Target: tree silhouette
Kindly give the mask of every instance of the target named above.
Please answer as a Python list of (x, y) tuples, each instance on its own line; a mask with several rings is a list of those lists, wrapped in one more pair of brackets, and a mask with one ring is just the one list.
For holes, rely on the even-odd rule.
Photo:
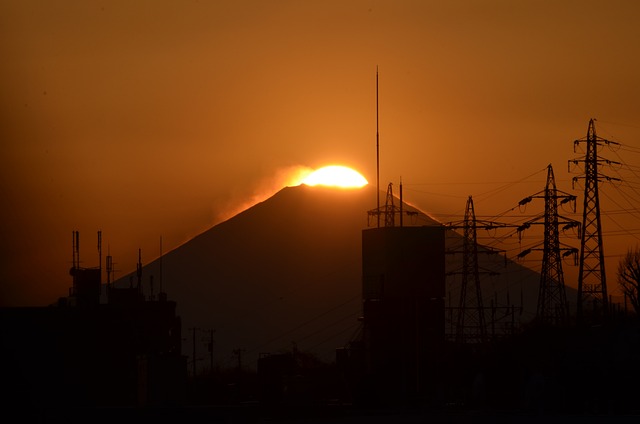
[(629, 249), (627, 253), (620, 261), (618, 265), (618, 282), (624, 295), (630, 302), (633, 307), (636, 314), (640, 315), (640, 303), (639, 299), (640, 285), (640, 248), (636, 246), (634, 249)]

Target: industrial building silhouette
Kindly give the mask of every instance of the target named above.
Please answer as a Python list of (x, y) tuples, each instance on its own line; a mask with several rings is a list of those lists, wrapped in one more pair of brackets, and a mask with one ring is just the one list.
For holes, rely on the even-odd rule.
[(416, 399), (426, 397), (434, 388), (429, 386), (435, 381), (436, 365), (445, 341), (445, 300), (445, 261), (444, 226), (422, 226), (418, 227), (387, 227), (367, 229), (362, 232), (363, 303), (362, 334), (358, 344), (344, 349), (354, 349), (354, 352), (339, 352), (339, 358), (350, 357), (360, 369), (361, 380), (357, 386), (364, 389), (366, 383), (366, 394), (359, 393), (355, 395), (369, 397), (371, 402), (385, 399)]
[(74, 231), (74, 263), (70, 271), (73, 282), (69, 295), (46, 307), (0, 308), (0, 332), (2, 336), (2, 403), (6, 406), (32, 408), (67, 408), (160, 405), (184, 405), (186, 389), (186, 356), (181, 354), (181, 319), (176, 314), (176, 303), (167, 299), (167, 294), (161, 293), (153, 300), (145, 298), (139, 285), (122, 288), (106, 286), (107, 303), (101, 303), (100, 298), (103, 288), (101, 281), (101, 267), (89, 268), (80, 267), (75, 257), (78, 234)]

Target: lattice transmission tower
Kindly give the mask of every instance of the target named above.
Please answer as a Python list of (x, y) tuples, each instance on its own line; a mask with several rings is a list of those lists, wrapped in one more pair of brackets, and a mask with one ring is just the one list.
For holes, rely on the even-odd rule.
[(598, 155), (598, 148), (604, 145), (619, 144), (596, 136), (595, 119), (590, 119), (586, 138), (574, 140), (574, 153), (580, 144), (586, 144), (586, 153), (584, 158), (569, 160), (569, 169), (572, 165), (584, 164), (584, 175), (572, 178), (574, 186), (579, 179), (584, 179), (584, 203), (582, 225), (582, 233), (580, 251), (578, 284), (577, 317), (579, 323), (588, 323), (596, 324), (604, 322), (608, 317), (609, 311), (602, 234), (602, 230), (598, 188), (598, 182), (603, 181), (621, 181), (616, 178), (612, 178), (599, 173), (599, 167), (603, 164), (619, 164), (603, 158)]
[[(483, 343), (488, 341), (488, 336), (482, 292), (480, 282), (480, 273), (497, 274), (490, 271), (480, 271), (478, 257), (477, 228), (487, 229), (506, 226), (503, 224), (486, 221), (477, 221), (472, 198), (469, 195), (466, 205), (463, 223), (450, 223), (446, 225), (449, 229), (463, 229), (462, 264), (461, 270), (448, 272), (447, 275), (461, 274), (462, 278), (459, 301), (457, 312), (455, 332), (455, 342), (460, 343)], [(484, 246), (482, 253), (495, 254), (499, 251)], [(447, 253), (460, 253), (451, 251)]]
[(402, 194), (402, 182), (400, 182), (400, 191), (399, 206), (395, 206), (395, 198), (393, 194), (393, 184), (389, 183), (387, 188), (385, 205), (376, 208), (368, 211), (369, 218), (376, 217), (378, 222), (380, 221), (380, 215), (384, 216), (384, 227), (396, 227), (396, 215), (399, 215), (399, 225), (400, 227), (404, 226), (404, 215), (413, 216), (419, 214), (415, 211), (405, 210)]
[[(456, 330), (456, 341), (461, 342), (467, 340), (479, 342), (487, 342), (487, 331), (484, 313), (483, 300), (481, 290), (479, 273), (476, 219), (472, 197), (469, 195), (465, 210), (463, 233), (463, 260), (462, 283), (460, 295), (459, 308)], [(469, 297), (467, 291), (469, 286), (471, 282), (471, 289)]]
[(385, 207), (384, 211), (385, 221), (385, 227), (395, 227), (395, 220), (396, 208), (394, 202), (393, 192), (392, 187), (392, 183), (389, 183), (386, 195)]
[(564, 325), (568, 323), (569, 315), (562, 264), (562, 258), (571, 255), (577, 263), (577, 248), (564, 245), (560, 242), (560, 225), (565, 230), (577, 227), (579, 235), (580, 222), (561, 216), (558, 212), (558, 204), (563, 205), (570, 202), (575, 213), (576, 196), (558, 191), (556, 185), (552, 165), (547, 166), (547, 177), (545, 189), (520, 201), (519, 205), (523, 205), (535, 198), (544, 198), (545, 206), (544, 213), (525, 222), (517, 229), (520, 234), (534, 224), (544, 224), (544, 238), (542, 244), (525, 250), (517, 256), (523, 257), (535, 250), (542, 250), (543, 254), (541, 274), (536, 316), (536, 322), (541, 325)]

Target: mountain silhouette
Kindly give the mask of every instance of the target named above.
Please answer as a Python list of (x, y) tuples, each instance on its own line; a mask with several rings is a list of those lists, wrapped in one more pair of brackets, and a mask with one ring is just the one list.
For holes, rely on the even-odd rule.
[[(211, 228), (141, 268), (145, 296), (151, 296), (149, 281), (153, 277), (156, 295), (160, 281), (169, 298), (177, 302), (177, 314), (181, 316), (183, 324), (184, 353), (192, 356), (194, 335), (198, 371), (210, 368), (208, 338), (212, 329), (214, 367), (228, 368), (238, 366), (254, 368), (259, 354), (297, 349), (310, 352), (327, 361), (333, 360), (335, 349), (346, 344), (358, 332), (361, 304), (362, 230), (377, 225), (366, 212), (375, 208), (375, 187), (345, 190), (326, 187), (302, 185), (284, 188), (268, 199)], [(529, 320), (534, 316), (537, 299), (539, 274), (514, 262), (494, 257), (489, 259), (480, 258), (481, 265), (505, 269), (482, 290), (488, 307), (491, 298), (504, 305), (510, 293), (510, 302), (519, 306), (523, 298), (523, 314), (517, 313), (516, 320)], [(407, 204), (404, 210), (414, 212), (404, 218), (404, 225), (440, 225), (425, 214)], [(457, 306), (457, 288), (452, 284), (447, 305)], [(122, 277), (115, 282), (115, 286), (128, 286), (136, 273)], [(450, 230), (446, 245), (459, 243), (461, 235)], [(455, 267), (462, 255), (447, 255), (447, 267)]]

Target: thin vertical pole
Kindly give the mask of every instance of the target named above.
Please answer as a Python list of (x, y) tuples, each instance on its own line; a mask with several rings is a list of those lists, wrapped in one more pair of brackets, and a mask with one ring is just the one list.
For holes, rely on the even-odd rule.
[(403, 192), (402, 183), (402, 179), (400, 176), (400, 227), (403, 227)]
[(379, 170), (379, 119), (378, 96), (378, 67), (376, 67), (376, 177), (377, 185), (376, 189), (377, 199), (377, 227), (380, 228), (380, 200), (379, 195), (380, 191)]
[(214, 330), (212, 329), (210, 329), (210, 365), (211, 372), (213, 375), (214, 365), (214, 350), (213, 345), (214, 341), (213, 336)]
[(159, 263), (160, 267), (160, 274), (159, 289), (159, 293), (162, 294), (162, 270), (163, 272), (162, 265), (163, 252), (162, 245), (162, 236), (160, 236), (160, 259)]
[(102, 233), (100, 230), (97, 232), (98, 242), (98, 246), (97, 244), (99, 256), (99, 265), (100, 279), (100, 283), (102, 283)]
[(197, 328), (193, 327), (192, 330), (192, 344), (193, 342), (192, 351), (193, 358), (192, 367), (192, 371), (194, 379), (195, 381), (196, 373), (196, 332)]

